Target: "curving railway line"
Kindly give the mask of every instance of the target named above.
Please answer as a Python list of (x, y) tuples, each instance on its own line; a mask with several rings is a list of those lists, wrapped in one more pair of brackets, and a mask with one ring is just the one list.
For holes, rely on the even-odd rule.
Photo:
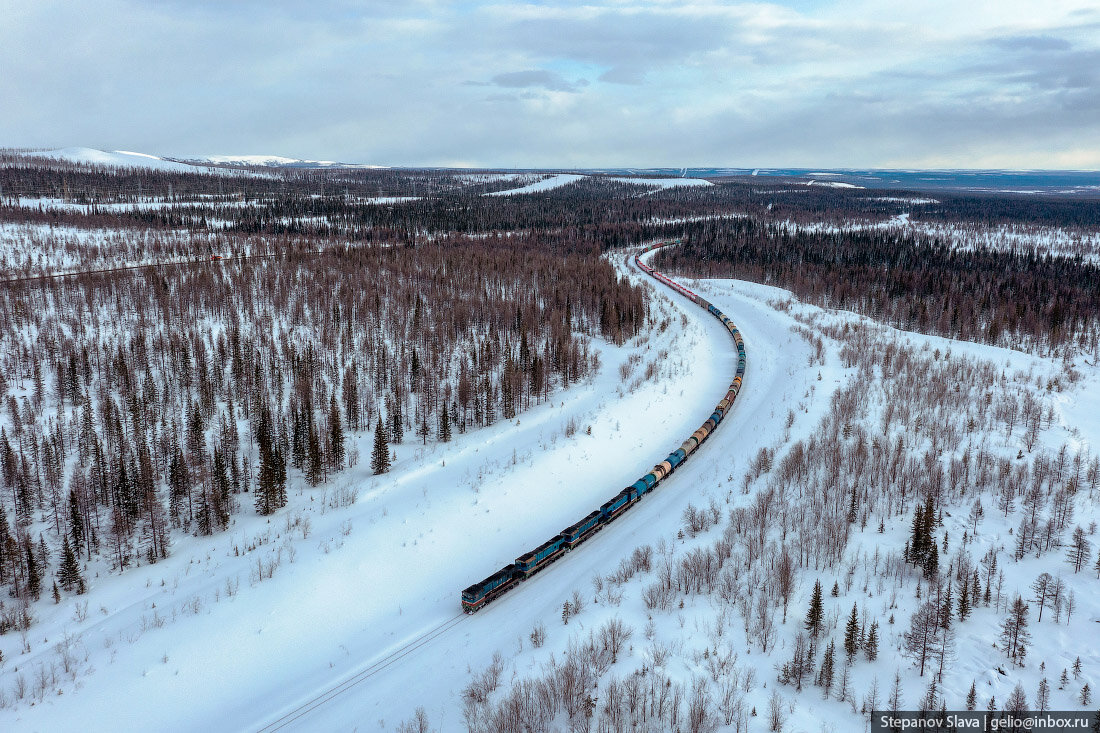
[(650, 471), (586, 516), (483, 580), (468, 587), (460, 593), (463, 612), (474, 613), (575, 548), (634, 506), (681, 466), (705, 442), (726, 416), (740, 391), (746, 368), (746, 352), (743, 338), (731, 320), (713, 304), (644, 263), (640, 256), (657, 248), (678, 244), (680, 240), (651, 245), (634, 256), (634, 264), (645, 273), (684, 296), (708, 312), (722, 323), (736, 343), (738, 354), (736, 373), (725, 396), (716, 406), (709, 418), (683, 443)]

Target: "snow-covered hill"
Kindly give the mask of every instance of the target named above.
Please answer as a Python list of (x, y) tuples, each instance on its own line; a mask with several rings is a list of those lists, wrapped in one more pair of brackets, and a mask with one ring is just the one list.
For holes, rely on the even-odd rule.
[(369, 169), (384, 169), (389, 166), (354, 163), (346, 163), (328, 160), (307, 160), (274, 155), (204, 155), (177, 159), (186, 162), (236, 166), (259, 167), (310, 168)]
[(82, 164), (106, 166), (117, 168), (145, 168), (165, 171), (191, 173), (202, 173), (211, 172), (208, 166), (193, 165), (175, 161), (148, 154), (128, 151), (105, 151), (83, 147), (70, 147), (61, 149), (24, 153), (25, 156), (47, 158)]

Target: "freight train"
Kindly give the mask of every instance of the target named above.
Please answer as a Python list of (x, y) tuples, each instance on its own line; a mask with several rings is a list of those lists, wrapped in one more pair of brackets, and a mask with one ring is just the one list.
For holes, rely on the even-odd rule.
[(649, 472), (621, 491), (597, 509), (537, 547), (527, 552), (497, 572), (461, 591), (461, 601), (464, 612), (474, 613), (521, 582), (538, 572), (591, 537), (632, 507), (681, 466), (713, 432), (730, 410), (740, 391), (746, 368), (746, 352), (743, 338), (731, 320), (711, 303), (641, 261), (641, 255), (659, 247), (680, 243), (676, 240), (650, 246), (635, 256), (634, 261), (641, 270), (706, 310), (723, 324), (734, 340), (738, 353), (736, 372), (726, 394), (706, 421), (685, 441)]

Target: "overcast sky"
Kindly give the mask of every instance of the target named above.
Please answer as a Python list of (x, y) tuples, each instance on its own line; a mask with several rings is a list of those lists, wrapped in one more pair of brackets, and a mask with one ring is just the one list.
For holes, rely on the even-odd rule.
[(948, 0), (744, 3), (649, 0), (507, 3), (399, 0), (0, 0), (0, 147), (84, 146), (167, 154), (262, 154), (396, 165), (456, 165), (517, 167), (683, 166), (1100, 168), (1100, 0)]

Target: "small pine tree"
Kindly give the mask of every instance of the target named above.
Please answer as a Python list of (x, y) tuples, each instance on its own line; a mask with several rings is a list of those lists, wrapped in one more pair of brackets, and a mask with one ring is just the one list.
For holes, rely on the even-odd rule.
[(972, 681), (972, 684), (966, 698), (966, 711), (974, 711), (976, 704), (976, 681)]
[(1082, 688), (1079, 697), (1079, 701), (1082, 707), (1091, 703), (1092, 697), (1090, 685), (1086, 682)]
[(1068, 671), (1064, 668), (1061, 674), (1059, 682), (1061, 683), (1059, 689), (1064, 689), (1068, 682), (1069, 681), (1068, 676)]
[(57, 583), (55, 580), (52, 585), (52, 596), (54, 600), (55, 604), (60, 604), (61, 598)]
[(859, 650), (859, 624), (856, 604), (854, 604), (846, 626), (844, 640), (844, 647), (848, 664), (851, 664)]
[(870, 627), (864, 647), (865, 654), (868, 661), (874, 662), (877, 658), (879, 642), (878, 637), (878, 626), (877, 621), (873, 621)]
[(839, 587), (838, 582), (835, 581), (833, 586), (831, 592), (832, 597), (839, 597)]
[(822, 588), (819, 580), (817, 580), (814, 587), (805, 623), (805, 627), (810, 633), (812, 638), (817, 638), (822, 628), (823, 616), (823, 611)]
[(371, 460), (371, 469), (375, 475), (379, 475), (388, 471), (390, 467), (390, 462), (388, 442), (388, 437), (380, 416), (379, 416), (376, 427), (374, 438), (374, 443)]
[(1082, 671), (1081, 657), (1077, 656), (1071, 668), (1071, 671), (1073, 675), (1075, 680), (1079, 679)]

